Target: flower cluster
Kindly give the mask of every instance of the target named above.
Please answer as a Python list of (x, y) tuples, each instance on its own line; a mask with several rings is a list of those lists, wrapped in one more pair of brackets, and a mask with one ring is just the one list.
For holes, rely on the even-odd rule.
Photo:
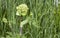
[(21, 16), (26, 16), (27, 14), (28, 9), (29, 9), (27, 5), (26, 4), (22, 4), (16, 7), (17, 11), (16, 15), (20, 16), (23, 15)]
[(7, 23), (8, 22), (6, 18), (4, 18), (1, 20), (5, 23)]

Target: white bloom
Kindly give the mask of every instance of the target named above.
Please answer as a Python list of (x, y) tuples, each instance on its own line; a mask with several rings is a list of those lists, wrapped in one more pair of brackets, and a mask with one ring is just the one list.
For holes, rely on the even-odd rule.
[(18, 14), (23, 16), (27, 15), (27, 12), (29, 8), (28, 7), (26, 4), (22, 4), (16, 7)]
[(19, 13), (18, 12), (15, 14), (19, 16)]

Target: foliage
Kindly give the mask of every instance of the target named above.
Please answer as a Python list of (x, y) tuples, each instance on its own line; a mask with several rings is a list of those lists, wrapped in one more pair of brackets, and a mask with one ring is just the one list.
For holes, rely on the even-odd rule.
[[(3, 38), (20, 38), (20, 35), (19, 36), (20, 32), (20, 24), (22, 23), (22, 26), (24, 23), (23, 29), (23, 35), (21, 37), (24, 38), (60, 38), (60, 4), (57, 8), (54, 4), (54, 1), (52, 0), (0, 0), (0, 37)], [(21, 16), (17, 16), (16, 13), (17, 10), (16, 9), (17, 5), (18, 6), (22, 4), (26, 4), (29, 10), (27, 11), (27, 15), (24, 13), (22, 13), (26, 15), (25, 17)], [(23, 23), (20, 21), (22, 21), (26, 19), (27, 18), (30, 17), (29, 20), (32, 20), (30, 21), (26, 24), (24, 24), (26, 21)], [(8, 33), (7, 34), (7, 32), (8, 32)]]

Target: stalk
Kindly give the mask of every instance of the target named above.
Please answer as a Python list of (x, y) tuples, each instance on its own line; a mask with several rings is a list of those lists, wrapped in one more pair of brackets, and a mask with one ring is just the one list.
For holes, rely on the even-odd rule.
[(23, 29), (21, 28), (24, 28), (20, 26), (20, 37), (22, 35)]

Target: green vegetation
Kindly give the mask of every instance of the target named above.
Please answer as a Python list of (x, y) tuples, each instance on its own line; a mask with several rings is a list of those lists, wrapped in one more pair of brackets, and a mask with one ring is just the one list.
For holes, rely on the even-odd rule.
[[(21, 38), (19, 37), (24, 38), (60, 38), (60, 4), (57, 8), (54, 4), (54, 1), (52, 0), (0, 0), (0, 38)], [(25, 14), (27, 13), (25, 13), (23, 13), (21, 16), (18, 16), (16, 14), (17, 10), (16, 7), (22, 4), (26, 4), (28, 6), (29, 10), (28, 9), (27, 14), (26, 16)], [(20, 35), (20, 24), (22, 21), (26, 22), (24, 21), (26, 18), (30, 19), (29, 20), (29, 22), (28, 23), (24, 25), (22, 29), (23, 29), (22, 35)], [(25, 16), (22, 16), (22, 15), (25, 15)], [(22, 22), (22, 24), (23, 24), (23, 23)]]

